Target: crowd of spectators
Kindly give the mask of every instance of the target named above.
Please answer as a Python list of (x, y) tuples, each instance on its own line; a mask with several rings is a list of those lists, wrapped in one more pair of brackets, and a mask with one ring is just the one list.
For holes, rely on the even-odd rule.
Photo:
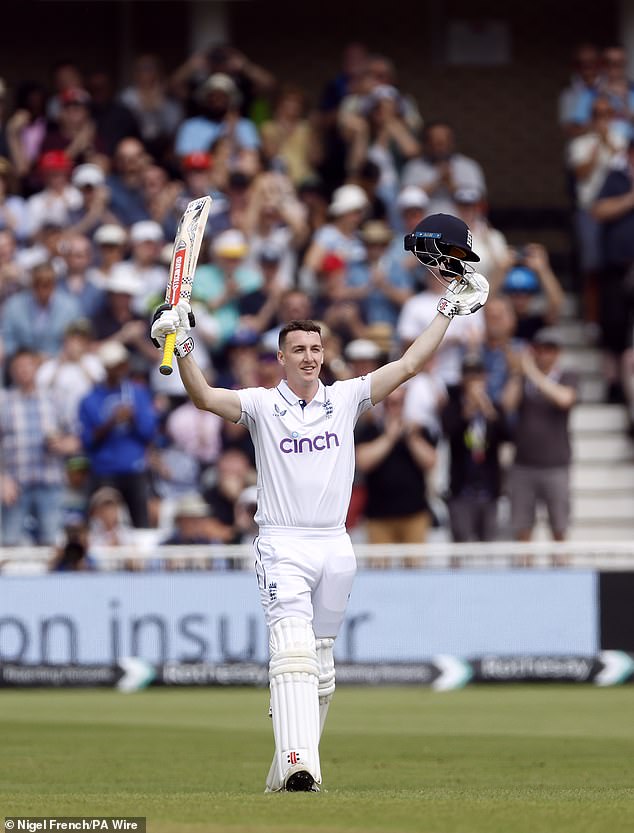
[[(65, 63), (56, 67), (49, 87), (32, 81), (0, 90), (0, 311), (3, 384), (0, 417), (2, 533), (5, 546), (32, 542), (57, 546), (56, 569), (90, 567), (90, 547), (134, 541), (135, 531), (150, 528), (164, 544), (247, 542), (253, 534), (254, 454), (247, 432), (189, 404), (178, 377), (158, 374), (159, 355), (149, 340), (149, 317), (164, 294), (174, 231), (188, 201), (210, 193), (214, 200), (193, 288), (196, 357), (210, 383), (230, 387), (273, 386), (280, 380), (276, 335), (287, 320), (313, 317), (323, 324), (325, 384), (370, 371), (404, 349), (432, 319), (443, 286), (403, 249), (402, 236), (429, 213), (446, 212), (462, 217), (471, 227), (480, 270), (491, 280), (491, 301), (476, 315), (456, 319), (428, 369), (358, 424), (357, 477), (348, 522), (372, 542), (422, 542), (432, 526), (444, 525), (456, 542), (498, 538), (498, 501), (504, 489), (517, 496), (506, 533), (524, 540), (531, 535), (537, 501), (546, 501), (554, 537), (564, 538), (569, 520), (567, 414), (575, 400), (576, 380), (560, 368), (561, 341), (556, 328), (564, 297), (545, 248), (537, 242), (516, 250), (487, 219), (487, 177), (478, 161), (463, 154), (453, 125), (421, 111), (389, 59), (353, 42), (316, 100), (227, 44), (191, 56), (168, 75), (155, 55), (138, 56), (130, 79), (117, 90), (108, 74)], [(561, 99), (561, 122), (569, 143), (569, 161), (588, 316), (592, 316), (592, 275), (600, 273), (606, 348), (622, 351), (630, 344), (614, 320), (630, 311), (611, 297), (627, 281), (634, 258), (634, 204), (629, 137), (631, 86), (617, 71), (623, 51), (581, 49), (577, 72)], [(500, 462), (499, 447), (517, 440), (519, 426), (523, 439), (508, 488)], [(543, 437), (557, 423), (557, 454), (544, 456)], [(608, 233), (603, 260), (597, 232), (602, 225)]]

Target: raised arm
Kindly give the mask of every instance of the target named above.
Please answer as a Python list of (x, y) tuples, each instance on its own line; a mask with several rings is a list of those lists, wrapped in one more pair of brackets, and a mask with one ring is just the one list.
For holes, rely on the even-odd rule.
[(207, 383), (202, 372), (191, 354), (184, 357), (178, 359), (178, 365), (181, 379), (189, 397), (195, 406), (201, 410), (206, 410), (234, 423), (239, 421), (241, 413), (241, 403), (237, 391), (221, 388), (214, 388)]
[(489, 289), (487, 280), (477, 273), (471, 273), (459, 281), (453, 281), (437, 305), (438, 313), (428, 326), (412, 343), (401, 358), (385, 365), (372, 373), (371, 380), (371, 403), (376, 404), (381, 401), (401, 384), (419, 373), (442, 341), (451, 320), (456, 314), (465, 315), (476, 311), (481, 308), (486, 301)]
[(174, 352), (177, 358), (181, 379), (189, 397), (197, 408), (209, 411), (236, 424), (241, 416), (241, 403), (237, 391), (220, 388), (213, 388), (207, 383), (202, 372), (191, 355), (193, 348), (193, 340), (189, 334), (191, 309), (188, 302), (182, 300), (173, 308), (162, 306), (156, 310), (152, 323), (151, 336), (155, 346), (162, 350), (166, 335), (176, 332), (176, 346)]

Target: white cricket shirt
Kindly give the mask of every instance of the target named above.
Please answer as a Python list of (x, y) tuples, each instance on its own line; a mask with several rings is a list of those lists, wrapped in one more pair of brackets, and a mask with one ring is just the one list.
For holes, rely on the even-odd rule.
[(354, 427), (359, 416), (371, 407), (369, 375), (335, 383), (327, 388), (320, 382), (314, 399), (303, 407), (300, 400), (283, 380), (275, 389), (250, 388), (239, 391), (242, 413), (239, 422), (249, 429), (254, 445), (256, 458), (258, 501), (255, 519), (263, 535), (267, 529), (292, 528), (302, 530), (343, 530), (351, 495), (355, 461)]

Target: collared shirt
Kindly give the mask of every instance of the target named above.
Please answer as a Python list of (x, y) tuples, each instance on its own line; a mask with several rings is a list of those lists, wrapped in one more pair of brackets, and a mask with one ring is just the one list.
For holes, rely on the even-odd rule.
[(351, 494), (354, 471), (354, 427), (360, 415), (371, 407), (370, 390), (370, 375), (324, 386), (320, 381), (316, 396), (307, 405), (295, 395), (284, 380), (275, 389), (250, 388), (239, 391), (242, 413), (239, 422), (249, 430), (254, 444), (258, 474), (258, 506), (255, 519), (261, 530), (267, 527), (283, 527), (308, 530), (325, 530), (344, 529)]
[(41, 391), (26, 394), (16, 389), (0, 391), (0, 441), (2, 470), (13, 478), (22, 486), (45, 485), (61, 485), (63, 481), (63, 467), (61, 458), (49, 451), (47, 447), (48, 438), (63, 431), (55, 406), (53, 398)]

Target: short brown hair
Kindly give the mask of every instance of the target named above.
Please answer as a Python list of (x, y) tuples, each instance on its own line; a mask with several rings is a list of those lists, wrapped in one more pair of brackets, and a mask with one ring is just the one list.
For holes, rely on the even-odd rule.
[(290, 332), (298, 331), (309, 332), (315, 332), (321, 336), (321, 329), (320, 325), (313, 321), (308, 319), (304, 320), (293, 320), (286, 324), (279, 333), (278, 344), (280, 350), (282, 350), (287, 336)]

